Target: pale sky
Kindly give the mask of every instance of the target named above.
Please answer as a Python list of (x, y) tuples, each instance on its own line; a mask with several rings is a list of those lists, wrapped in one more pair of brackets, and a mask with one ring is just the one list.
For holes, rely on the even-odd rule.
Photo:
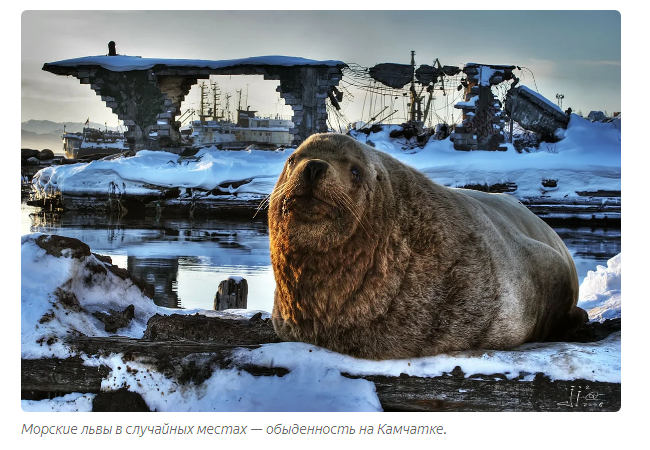
[[(621, 111), (621, 15), (616, 11), (122, 11), (24, 11), (21, 17), (21, 122), (31, 119), (82, 122), (89, 118), (95, 122), (117, 125), (117, 118), (91, 89), (72, 77), (57, 76), (42, 70), (43, 63), (85, 56), (106, 54), (109, 40), (116, 41), (118, 53), (143, 57), (217, 60), (269, 55), (298, 56), (313, 59), (335, 59), (368, 67), (385, 62), (409, 64), (411, 49), (416, 51), (416, 64), (431, 64), (436, 57), (444, 65), (462, 66), (468, 62), (492, 64), (510, 64), (531, 69), (535, 78), (526, 70), (521, 82), (535, 90), (535, 82), (540, 93), (554, 102), (556, 93), (564, 94), (563, 108), (571, 107), (586, 114), (592, 110)], [(258, 77), (216, 77), (222, 88), (233, 93), (231, 104), (237, 101), (234, 89), (244, 89), (249, 84), (251, 108), (266, 113), (290, 113), (290, 109), (278, 101), (277, 82), (267, 82), (269, 87), (259, 88)], [(351, 121), (360, 119), (362, 98), (357, 94), (354, 105), (346, 110)], [(182, 106), (195, 107), (199, 98), (194, 88)]]

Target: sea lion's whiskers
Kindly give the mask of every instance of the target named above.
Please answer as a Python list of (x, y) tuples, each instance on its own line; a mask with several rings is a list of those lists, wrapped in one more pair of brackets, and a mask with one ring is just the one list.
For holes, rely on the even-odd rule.
[(284, 195), (290, 188), (292, 189), (296, 186), (290, 186), (288, 181), (278, 187), (274, 188), (272, 192), (264, 198), (258, 206), (253, 217), (254, 219), (259, 212), (259, 211), (263, 209), (269, 205), (271, 201), (272, 201), (278, 197)]
[[(364, 220), (361, 218), (361, 214), (359, 210), (358, 209), (358, 205), (355, 205), (353, 201), (349, 195), (342, 191), (337, 192), (340, 194), (343, 201), (349, 206), (350, 212), (354, 214), (362, 227), (367, 231), (363, 224)], [(368, 221), (365, 225), (369, 225)]]
[(272, 192), (264, 198), (258, 206), (254, 215), (253, 216), (254, 219), (259, 212), (259, 211), (265, 208), (270, 203), (270, 199), (273, 192)]
[(365, 233), (369, 235), (368, 231), (364, 225), (359, 213), (356, 208), (356, 207), (349, 196), (343, 192), (336, 189), (333, 193), (337, 195), (339, 202), (336, 201), (330, 193), (330, 197), (333, 203), (339, 204), (345, 208), (357, 221), (364, 231)]

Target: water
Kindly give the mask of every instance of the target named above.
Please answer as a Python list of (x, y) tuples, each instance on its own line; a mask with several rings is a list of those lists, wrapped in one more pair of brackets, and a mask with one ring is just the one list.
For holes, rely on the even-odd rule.
[[(220, 282), (230, 276), (241, 276), (247, 279), (249, 288), (248, 308), (271, 312), (275, 285), (270, 260), (268, 230), (265, 221), (201, 220), (163, 219), (157, 222), (153, 219), (118, 220), (105, 217), (64, 214), (39, 214), (38, 209), (21, 204), (21, 234), (36, 232), (56, 234), (76, 238), (88, 244), (93, 252), (110, 256), (115, 264), (155, 285), (155, 304), (168, 307), (212, 309), (214, 297)], [(606, 265), (607, 260), (621, 251), (621, 230), (585, 227), (555, 228), (573, 256), (581, 283), (589, 270), (595, 270), (597, 265)]]

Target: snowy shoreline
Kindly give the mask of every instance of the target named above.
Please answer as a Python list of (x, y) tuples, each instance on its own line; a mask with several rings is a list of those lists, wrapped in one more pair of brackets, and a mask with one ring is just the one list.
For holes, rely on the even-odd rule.
[[(394, 126), (385, 126), (380, 132), (368, 134), (352, 132), (352, 136), (362, 142), (366, 142), (424, 173), (435, 182), (452, 187), (473, 187), (499, 191), (499, 185), (543, 217), (620, 221), (621, 201), (621, 159), (620, 124), (591, 122), (573, 114), (562, 140), (556, 143), (541, 143), (539, 149), (519, 154), (510, 143), (505, 152), (456, 151), (449, 139), (439, 141), (431, 140), (423, 148), (407, 146), (404, 138), (392, 139), (389, 135)], [(166, 152), (142, 150), (132, 157), (45, 168), (36, 174), (31, 186), (39, 198), (50, 198), (58, 194), (65, 210), (91, 208), (104, 211), (118, 210), (117, 203), (135, 201), (133, 209), (147, 209), (152, 216), (162, 209), (198, 213), (202, 211), (212, 212), (231, 205), (231, 209), (244, 211), (249, 215), (272, 190), (286, 160), (296, 149), (289, 148), (272, 151), (222, 151), (212, 147), (201, 150), (191, 158)]]
[[(287, 375), (257, 377), (233, 368), (216, 369), (200, 384), (189, 383), (155, 370), (149, 362), (119, 353), (103, 356), (79, 354), (65, 342), (76, 333), (92, 337), (108, 337), (114, 334), (106, 331), (97, 314), (123, 310), (129, 305), (135, 305), (135, 313), (131, 322), (116, 333), (121, 336), (141, 339), (149, 318), (155, 314), (199, 314), (224, 316), (228, 313), (199, 310), (174, 310), (156, 306), (130, 278), (121, 278), (117, 269), (93, 254), (79, 240), (32, 233), (21, 238), (21, 358), (26, 359), (82, 357), (88, 366), (109, 368), (110, 372), (102, 383), (102, 393), (129, 386), (129, 391), (140, 394), (150, 409), (160, 411), (382, 411), (373, 383), (363, 379), (352, 379), (349, 375), (364, 375), (434, 377), (450, 373), (458, 366), (466, 378), (476, 374), (503, 373), (508, 380), (532, 381), (538, 372), (553, 380), (582, 379), (595, 382), (621, 383), (621, 352), (620, 331), (594, 343), (530, 343), (508, 351), (473, 351), (404, 360), (386, 361), (361, 360), (303, 343), (264, 344), (258, 348), (233, 350), (232, 362), (242, 367), (250, 365), (288, 369)], [(591, 322), (620, 317), (621, 254), (610, 259), (607, 267), (600, 266), (591, 272), (580, 287), (580, 305), (589, 310)], [(41, 401), (24, 400), (20, 403), (25, 411), (47, 410), (62, 411), (78, 410), (89, 411), (95, 394), (83, 392)], [(254, 311), (229, 311), (249, 319)]]

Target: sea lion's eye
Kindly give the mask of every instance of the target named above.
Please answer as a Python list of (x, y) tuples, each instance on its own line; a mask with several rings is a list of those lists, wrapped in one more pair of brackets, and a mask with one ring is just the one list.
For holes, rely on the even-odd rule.
[(352, 166), (350, 170), (355, 180), (360, 180), (360, 171), (358, 167), (356, 166)]

